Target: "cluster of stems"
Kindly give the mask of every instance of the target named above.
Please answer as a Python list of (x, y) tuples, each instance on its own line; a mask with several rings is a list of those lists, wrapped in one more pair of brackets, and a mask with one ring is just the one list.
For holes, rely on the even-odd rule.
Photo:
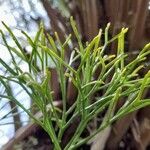
[[(13, 69), (3, 60), (0, 57), (0, 65), (8, 72), (4, 75), (0, 74), (0, 83), (5, 88), (5, 92), (0, 94), (0, 98), (11, 100), (24, 110), (29, 116), (47, 132), (54, 146), (54, 150), (62, 150), (60, 149), (69, 150), (76, 149), (80, 146), (86, 143), (98, 133), (114, 122), (127, 114), (150, 104), (150, 99), (143, 98), (143, 91), (150, 86), (150, 73), (149, 71), (142, 77), (137, 74), (144, 66), (143, 64), (150, 52), (150, 44), (147, 44), (131, 62), (127, 61), (128, 54), (124, 53), (124, 38), (128, 28), (123, 28), (120, 33), (115, 36), (111, 39), (109, 39), (108, 35), (110, 24), (108, 24), (104, 31), (100, 30), (98, 34), (91, 42), (84, 44), (82, 43), (80, 35), (77, 30), (74, 20), (71, 18), (71, 24), (73, 31), (78, 43), (77, 47), (73, 49), (69, 58), (66, 58), (66, 50), (73, 45), (70, 34), (67, 38), (65, 42), (61, 42), (56, 32), (55, 35), (55, 39), (48, 34), (46, 36), (42, 24), (34, 39), (31, 38), (28, 34), (23, 31), (22, 32), (26, 39), (32, 50), (29, 56), (27, 55), (22, 46), (8, 26), (4, 22), (3, 24), (9, 33), (16, 45), (15, 47), (10, 46), (2, 30), (0, 31), (3, 41), (9, 52), (12, 59), (11, 65), (13, 65)], [(9, 85), (10, 81), (16, 84), (28, 94), (34, 104), (42, 114), (42, 118), (36, 118), (32, 112), (24, 107), (24, 105), (13, 95)], [(52, 65), (55, 68), (58, 76), (62, 100), (62, 109), (57, 108), (54, 104), (54, 98), (52, 88), (50, 83), (51, 81), (51, 73), (50, 69)], [(86, 137), (81, 137), (82, 133), (87, 127), (89, 122), (90, 122), (101, 113), (105, 111), (106, 112), (102, 123), (91, 133)], [(80, 123), (68, 143), (62, 149), (62, 139), (65, 132), (68, 128), (75, 120), (76, 118), (80, 118)], [(67, 104), (67, 86), (68, 80), (72, 82), (77, 91), (77, 96), (72, 105), (68, 109)], [(111, 45), (115, 40), (119, 43), (115, 54), (111, 55), (105, 50), (109, 50), (108, 46)], [(115, 110), (117, 102), (124, 99), (125, 101), (123, 105), (117, 112)], [(20, 63), (24, 63), (28, 65), (28, 71), (24, 72), (20, 66)], [(77, 68), (72, 68), (73, 64), (78, 61), (79, 64)], [(101, 91), (102, 95), (101, 96), (95, 97), (94, 95)], [(100, 73), (95, 77), (97, 70)], [(43, 76), (38, 75), (40, 70)], [(104, 36), (104, 41), (102, 41), (102, 36)], [(50, 108), (46, 107), (50, 104)]]

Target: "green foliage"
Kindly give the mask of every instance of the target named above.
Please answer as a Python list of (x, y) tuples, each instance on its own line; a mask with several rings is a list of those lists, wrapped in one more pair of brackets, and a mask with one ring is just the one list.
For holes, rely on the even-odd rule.
[[(72, 42), (70, 34), (62, 44), (56, 32), (56, 41), (49, 35), (45, 36), (42, 24), (34, 39), (31, 39), (29, 35), (23, 31), (22, 32), (32, 49), (30, 56), (28, 58), (23, 48), (13, 33), (7, 25), (3, 23), (12, 38), (16, 44), (17, 47), (11, 47), (5, 37), (3, 31), (1, 31), (2, 38), (12, 58), (12, 64), (14, 68), (13, 70), (4, 60), (0, 59), (0, 63), (7, 71), (7, 76), (0, 75), (0, 82), (6, 90), (6, 94), (1, 94), (0, 97), (11, 100), (19, 106), (38, 124), (48, 133), (54, 145), (54, 149), (58, 150), (62, 149), (61, 144), (62, 138), (66, 130), (77, 117), (80, 118), (80, 122), (74, 134), (63, 150), (77, 149), (76, 148), (85, 143), (113, 122), (129, 113), (146, 106), (150, 104), (150, 99), (145, 99), (142, 97), (144, 90), (150, 86), (150, 72), (147, 72), (144, 77), (139, 76), (138, 72), (144, 66), (142, 65), (150, 51), (150, 44), (147, 44), (140, 52), (135, 59), (128, 63), (126, 60), (128, 56), (124, 51), (124, 38), (128, 29), (123, 28), (119, 34), (109, 40), (108, 35), (110, 24), (108, 24), (104, 32), (104, 45), (101, 39), (104, 31), (100, 30), (97, 36), (90, 42), (85, 45), (82, 42), (76, 27), (76, 24), (71, 17), (71, 25), (78, 42), (78, 46), (72, 52), (68, 62), (66, 59), (65, 54), (66, 47)], [(42, 113), (43, 117), (39, 119), (37, 118), (19, 102), (10, 90), (8, 82), (13, 82), (17, 84), (29, 95), (33, 102)], [(62, 97), (62, 104), (63, 106), (62, 111), (54, 106), (53, 92), (50, 83), (51, 77), (51, 73), (49, 69), (50, 63), (54, 64), (58, 74)], [(87, 127), (88, 123), (104, 111), (106, 110), (105, 116), (101, 125), (87, 137), (81, 138), (81, 135)], [(67, 108), (67, 80), (71, 80), (78, 92), (77, 97), (73, 105)], [(118, 46), (116, 55), (106, 55), (105, 50), (110, 44), (117, 40), (118, 42)], [(28, 65), (28, 72), (24, 72), (20, 66), (16, 63), (15, 59), (16, 55), (23, 62)], [(115, 107), (118, 101), (123, 99), (126, 101), (121, 108), (115, 113)], [(73, 63), (80, 60), (79, 66), (75, 70), (72, 66)], [(103, 93), (101, 97), (95, 97), (94, 94), (100, 91)], [(44, 73), (43, 77), (39, 77), (39, 69)], [(95, 76), (97, 69), (99, 72), (97, 79)], [(46, 106), (50, 103), (51, 109)]]

